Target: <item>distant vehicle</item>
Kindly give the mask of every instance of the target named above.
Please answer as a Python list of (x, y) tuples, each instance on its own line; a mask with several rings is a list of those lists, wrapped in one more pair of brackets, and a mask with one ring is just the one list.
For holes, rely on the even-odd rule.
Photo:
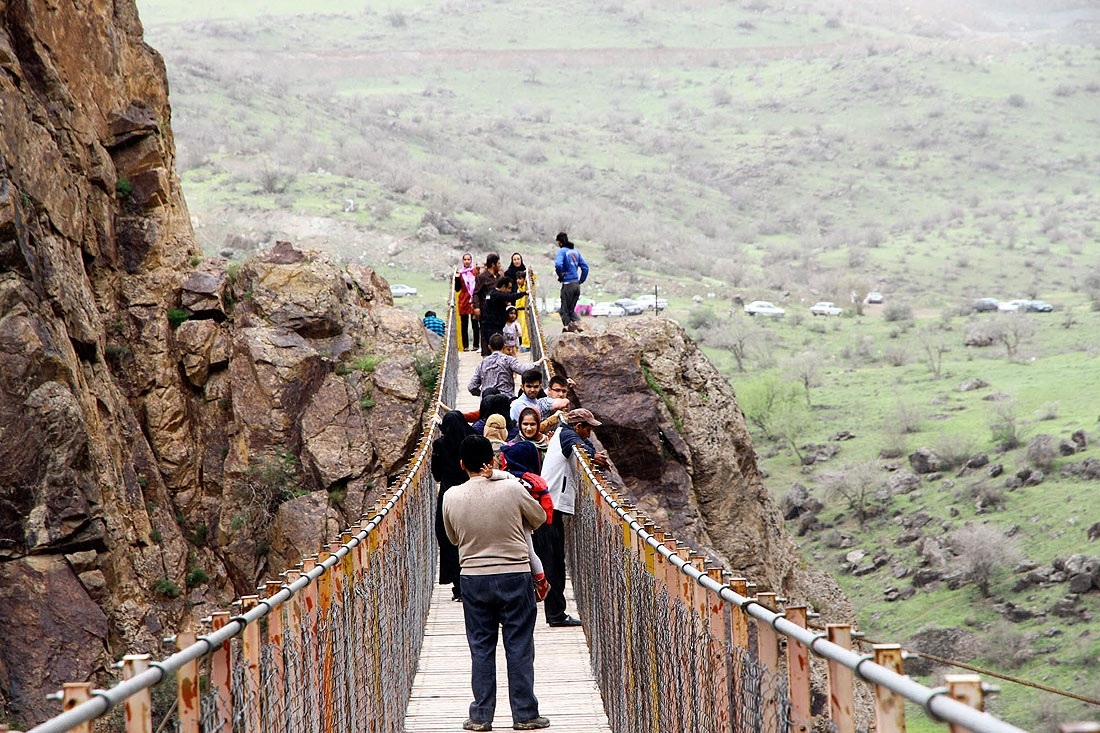
[(591, 308), (591, 316), (596, 317), (602, 316), (609, 317), (616, 317), (625, 315), (626, 311), (617, 304), (610, 302), (598, 302)]
[(662, 298), (657, 298), (651, 294), (642, 294), (633, 299), (645, 308), (649, 310), (659, 309), (663, 310), (668, 308), (668, 301)]
[(622, 298), (614, 301), (614, 304), (620, 307), (625, 311), (626, 315), (639, 315), (643, 313), (645, 309), (645, 305), (633, 299), (627, 298)]
[(1054, 309), (1053, 305), (1041, 300), (1028, 300), (1026, 310), (1029, 312), (1052, 312)]
[(1008, 312), (1027, 311), (1027, 304), (1031, 301), (1024, 299), (1016, 299), (1006, 302), (1001, 302), (997, 304), (997, 310), (1001, 312)]
[(884, 302), (884, 297), (882, 293), (877, 291), (873, 291), (868, 293), (865, 299), (865, 303), (872, 304), (880, 304)]
[(394, 297), (400, 297), (413, 296), (417, 295), (417, 289), (403, 284), (395, 284), (390, 287), (393, 298)]
[(745, 313), (751, 316), (760, 315), (770, 317), (781, 317), (785, 315), (785, 310), (767, 301), (752, 301), (744, 307)]
[(587, 297), (582, 296), (575, 307), (573, 311), (579, 315), (591, 316), (594, 305), (594, 301)]
[(810, 311), (814, 316), (838, 316), (842, 314), (843, 309), (835, 305), (835, 303), (826, 301), (822, 301), (811, 306)]
[(992, 312), (998, 310), (999, 303), (1000, 302), (993, 298), (980, 298), (975, 300), (972, 307), (975, 312)]

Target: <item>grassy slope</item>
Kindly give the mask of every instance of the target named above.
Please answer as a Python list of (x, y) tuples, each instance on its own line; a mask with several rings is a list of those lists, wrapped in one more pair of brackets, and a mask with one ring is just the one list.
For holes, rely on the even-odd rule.
[[(181, 3), (141, 0), (147, 37), (168, 62), (184, 186), (198, 234), (208, 253), (239, 251), (226, 235), (257, 243), (284, 237), (375, 266), (389, 279), (418, 287), (421, 295), (401, 301), (412, 310), (438, 309), (446, 297), (445, 268), (463, 250), (523, 251), (529, 263), (545, 268), (554, 231), (566, 227), (595, 267), (588, 295), (631, 294), (660, 285), (678, 317), (689, 320), (692, 293), (714, 292), (707, 305), (723, 319), (732, 293), (775, 300), (793, 312), (820, 298), (846, 303), (851, 290), (879, 289), (931, 316), (985, 294), (1005, 298), (1034, 294), (1081, 310), (1080, 324), (1066, 331), (1054, 313), (1021, 361), (962, 347), (963, 317), (954, 317), (942, 380), (933, 380), (920, 362), (915, 330), (884, 323), (877, 309), (860, 318), (768, 324), (773, 346), (750, 359), (751, 377), (807, 349), (822, 353), (823, 385), (813, 391), (813, 441), (851, 429), (836, 463), (875, 457), (900, 403), (924, 415), (921, 432), (907, 436), (909, 449), (962, 436), (977, 449), (989, 449), (989, 391), (1014, 395), (1022, 418), (1056, 401), (1059, 416), (1032, 429), (1064, 436), (1079, 426), (1096, 433), (1098, 320), (1083, 309), (1082, 282), (1099, 255), (1096, 232), (1100, 57), (1097, 49), (1036, 32), (1024, 44), (995, 33), (949, 38), (933, 22), (859, 5), (687, 2), (677, 7), (638, 2), (526, 4), (396, 1), (374, 11), (360, 1)], [(1056, 480), (1009, 494), (1003, 511), (978, 517), (963, 481), (923, 486), (918, 502), (899, 496), (895, 508), (925, 511), (955, 524), (968, 520), (1020, 525), (1023, 550), (1038, 562), (1083, 550), (1083, 528), (1094, 521), (1076, 483)], [(880, 572), (863, 578), (840, 576), (870, 636), (900, 639), (928, 623), (996, 628), (994, 612), (970, 590), (923, 592), (903, 603), (882, 603), (882, 588), (897, 583)], [(1054, 647), (1015, 672), (1093, 694), (1081, 674), (1100, 652), (1080, 624), (1037, 643)], [(467, 243), (416, 240), (427, 211), (443, 212), (470, 229)], [(869, 549), (890, 545), (898, 530), (890, 519), (874, 520), (861, 533), (832, 506), (825, 515)], [(772, 491), (781, 496), (794, 480), (817, 487), (782, 450), (764, 461)], [(1037, 724), (1036, 696), (1010, 687), (996, 705), (1014, 720)], [(807, 559), (835, 569), (843, 551), (807, 541)], [(739, 390), (747, 376), (734, 372), (728, 352), (709, 351)], [(955, 393), (954, 385), (976, 375), (992, 385), (979, 393)], [(1063, 621), (1048, 618), (1013, 629), (1037, 633)], [(1026, 605), (1045, 609), (1051, 592), (1040, 591)], [(1010, 471), (1025, 460), (1018, 452), (1001, 459)], [(906, 354), (899, 368), (884, 364), (887, 353)], [(912, 548), (890, 548), (900, 563)]]

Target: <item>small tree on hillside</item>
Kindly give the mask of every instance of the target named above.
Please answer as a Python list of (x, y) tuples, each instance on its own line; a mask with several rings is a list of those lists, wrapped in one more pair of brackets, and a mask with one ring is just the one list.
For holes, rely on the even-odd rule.
[(825, 473), (821, 476), (821, 482), (826, 495), (829, 499), (843, 499), (854, 513), (861, 528), (869, 514), (869, 509), (877, 491), (882, 485), (881, 470), (872, 462), (860, 462), (841, 467), (839, 470)]
[(921, 328), (918, 332), (917, 337), (923, 353), (925, 363), (929, 368), (935, 379), (939, 379), (942, 374), (943, 356), (951, 350), (947, 336), (942, 330), (930, 328)]
[(810, 412), (808, 405), (796, 396), (794, 400), (788, 399), (778, 404), (771, 421), (771, 427), (773, 435), (784, 442), (794, 454), (799, 464), (803, 463), (802, 443), (812, 427), (813, 418)]
[(761, 342), (761, 327), (736, 310), (726, 324), (724, 329), (719, 326), (709, 340), (714, 346), (728, 350), (734, 358), (739, 372), (744, 372), (746, 360), (758, 346)]
[(1023, 314), (1018, 312), (999, 316), (995, 323), (995, 340), (1006, 348), (1006, 354), (1009, 359), (1015, 359), (1018, 353), (1019, 347), (1030, 340), (1037, 333), (1033, 321)]
[(787, 362), (786, 371), (791, 380), (801, 384), (804, 389), (807, 407), (812, 407), (811, 394), (811, 389), (822, 384), (821, 369), (821, 364), (824, 359), (823, 355), (812, 351), (801, 353)]
[(955, 553), (954, 566), (961, 571), (964, 579), (976, 585), (982, 597), (987, 599), (990, 595), (990, 586), (1000, 573), (1015, 565), (1021, 554), (1015, 542), (995, 528), (987, 525), (969, 525), (951, 534), (949, 541)]
[[(748, 422), (757, 427), (765, 437), (777, 437), (775, 421), (781, 410), (787, 410), (793, 402), (804, 408), (801, 388), (797, 383), (786, 381), (774, 374), (767, 374), (759, 378), (746, 383), (738, 392), (738, 402)], [(794, 413), (783, 417), (789, 424), (789, 432), (794, 434), (796, 423)]]

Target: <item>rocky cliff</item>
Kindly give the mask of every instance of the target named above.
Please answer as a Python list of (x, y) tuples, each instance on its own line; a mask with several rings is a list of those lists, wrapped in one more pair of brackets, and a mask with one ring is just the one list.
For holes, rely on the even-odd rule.
[(754, 448), (732, 387), (676, 322), (659, 317), (612, 319), (603, 331), (561, 335), (550, 350), (555, 369), (575, 379), (575, 401), (591, 410), (604, 424), (595, 431), (613, 460), (630, 499), (657, 524), (685, 542), (718, 555), (731, 570), (740, 571), (761, 587), (815, 607), (832, 621), (854, 619), (849, 602), (831, 577), (803, 564), (800, 554), (787, 532), (778, 507), (767, 492), (758, 473)]
[(416, 317), (394, 308), (385, 282), (368, 269), (342, 266), (284, 244), (242, 265), (201, 259), (174, 169), (174, 148), (163, 63), (145, 43), (133, 1), (60, 3), (49, 0), (0, 1), (0, 622), (0, 718), (31, 724), (59, 711), (43, 697), (66, 681), (93, 679), (107, 685), (107, 664), (126, 652), (162, 653), (158, 641), (215, 603), (221, 603), (311, 551), (364, 509), (406, 458), (420, 432), (428, 391), (419, 376), (431, 347)]

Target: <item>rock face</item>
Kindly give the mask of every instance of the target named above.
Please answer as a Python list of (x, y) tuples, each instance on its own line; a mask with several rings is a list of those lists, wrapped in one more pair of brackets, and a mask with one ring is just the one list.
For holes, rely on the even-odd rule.
[[(342, 268), (322, 257), (282, 245), (241, 266), (200, 258), (178, 182), (164, 70), (160, 57), (145, 44), (133, 0), (104, 3), (30, 2), (0, 5), (0, 422), (0, 714), (17, 724), (34, 724), (60, 710), (43, 696), (67, 681), (90, 679), (105, 687), (115, 678), (107, 665), (125, 652), (162, 654), (159, 639), (276, 571), (332, 536), (337, 526), (357, 517), (404, 459), (419, 435), (427, 395), (414, 367), (414, 353), (430, 349), (419, 320), (394, 308), (385, 281), (363, 267)], [(279, 512), (288, 499), (303, 511)]]
[(675, 322), (660, 318), (619, 319), (600, 334), (563, 334), (552, 347), (554, 369), (576, 380), (575, 395), (580, 405), (590, 409), (605, 424), (595, 431), (621, 474), (629, 496), (654, 522), (683, 541), (714, 550), (732, 570), (742, 571), (763, 590), (769, 588), (797, 600), (813, 599), (825, 616), (852, 620), (852, 611), (846, 598), (831, 577), (803, 565), (797, 550), (785, 529), (781, 512), (765, 489), (757, 468), (755, 451), (732, 387)]

